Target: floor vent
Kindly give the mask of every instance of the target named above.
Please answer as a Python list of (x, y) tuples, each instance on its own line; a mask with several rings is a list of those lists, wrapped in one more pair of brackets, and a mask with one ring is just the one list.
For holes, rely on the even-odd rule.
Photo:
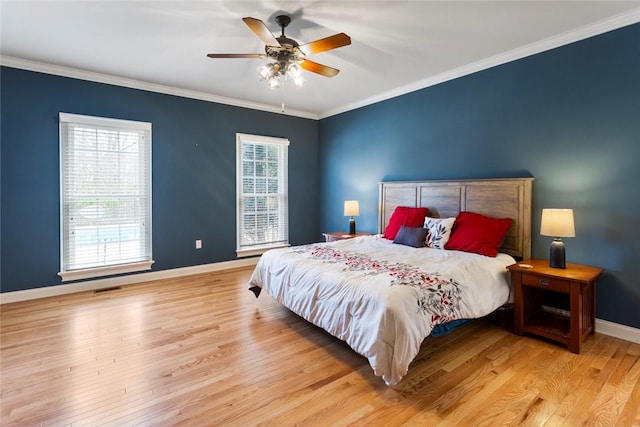
[(105, 288), (94, 290), (94, 293), (102, 293), (111, 291), (120, 290), (121, 288), (120, 286), (117, 286), (113, 287)]

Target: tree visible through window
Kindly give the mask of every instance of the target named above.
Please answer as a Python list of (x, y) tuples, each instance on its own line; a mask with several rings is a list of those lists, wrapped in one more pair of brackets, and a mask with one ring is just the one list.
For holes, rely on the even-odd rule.
[(149, 269), (153, 262), (151, 256), (151, 123), (136, 122), (60, 113), (61, 217), (61, 277), (65, 280), (70, 280)]
[(243, 134), (237, 134), (237, 250), (238, 256), (246, 256), (260, 253), (269, 248), (288, 245), (288, 208), (287, 153), (289, 141), (285, 139)]

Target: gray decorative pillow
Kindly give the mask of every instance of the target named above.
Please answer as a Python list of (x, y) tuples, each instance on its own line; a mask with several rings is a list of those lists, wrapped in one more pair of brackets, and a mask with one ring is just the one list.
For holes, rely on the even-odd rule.
[(418, 248), (424, 247), (428, 231), (426, 228), (420, 227), (409, 227), (403, 225), (398, 232), (393, 242), (394, 243), (410, 246)]
[(424, 227), (428, 230), (427, 247), (439, 249), (445, 249), (445, 245), (448, 241), (450, 237), (452, 228), (456, 218), (431, 218), (427, 217), (425, 220)]

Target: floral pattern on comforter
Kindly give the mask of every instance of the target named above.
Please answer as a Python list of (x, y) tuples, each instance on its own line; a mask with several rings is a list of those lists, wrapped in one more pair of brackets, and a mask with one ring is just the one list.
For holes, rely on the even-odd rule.
[(388, 274), (392, 279), (389, 286), (411, 286), (419, 290), (420, 294), (416, 301), (416, 310), (429, 315), (434, 325), (444, 323), (461, 318), (459, 307), (461, 292), (458, 284), (453, 278), (445, 278), (437, 273), (427, 273), (410, 264), (375, 259), (366, 254), (362, 253), (341, 251), (332, 246), (315, 244), (296, 247), (293, 252), (332, 264), (344, 264), (343, 270), (362, 272), (366, 275)]

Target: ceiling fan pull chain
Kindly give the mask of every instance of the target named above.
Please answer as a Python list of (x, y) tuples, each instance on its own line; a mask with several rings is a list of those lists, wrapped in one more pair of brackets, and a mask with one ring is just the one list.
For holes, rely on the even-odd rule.
[(281, 113), (284, 113), (285, 111), (285, 98), (286, 90), (283, 90), (281, 93), (282, 97), (281, 106)]

